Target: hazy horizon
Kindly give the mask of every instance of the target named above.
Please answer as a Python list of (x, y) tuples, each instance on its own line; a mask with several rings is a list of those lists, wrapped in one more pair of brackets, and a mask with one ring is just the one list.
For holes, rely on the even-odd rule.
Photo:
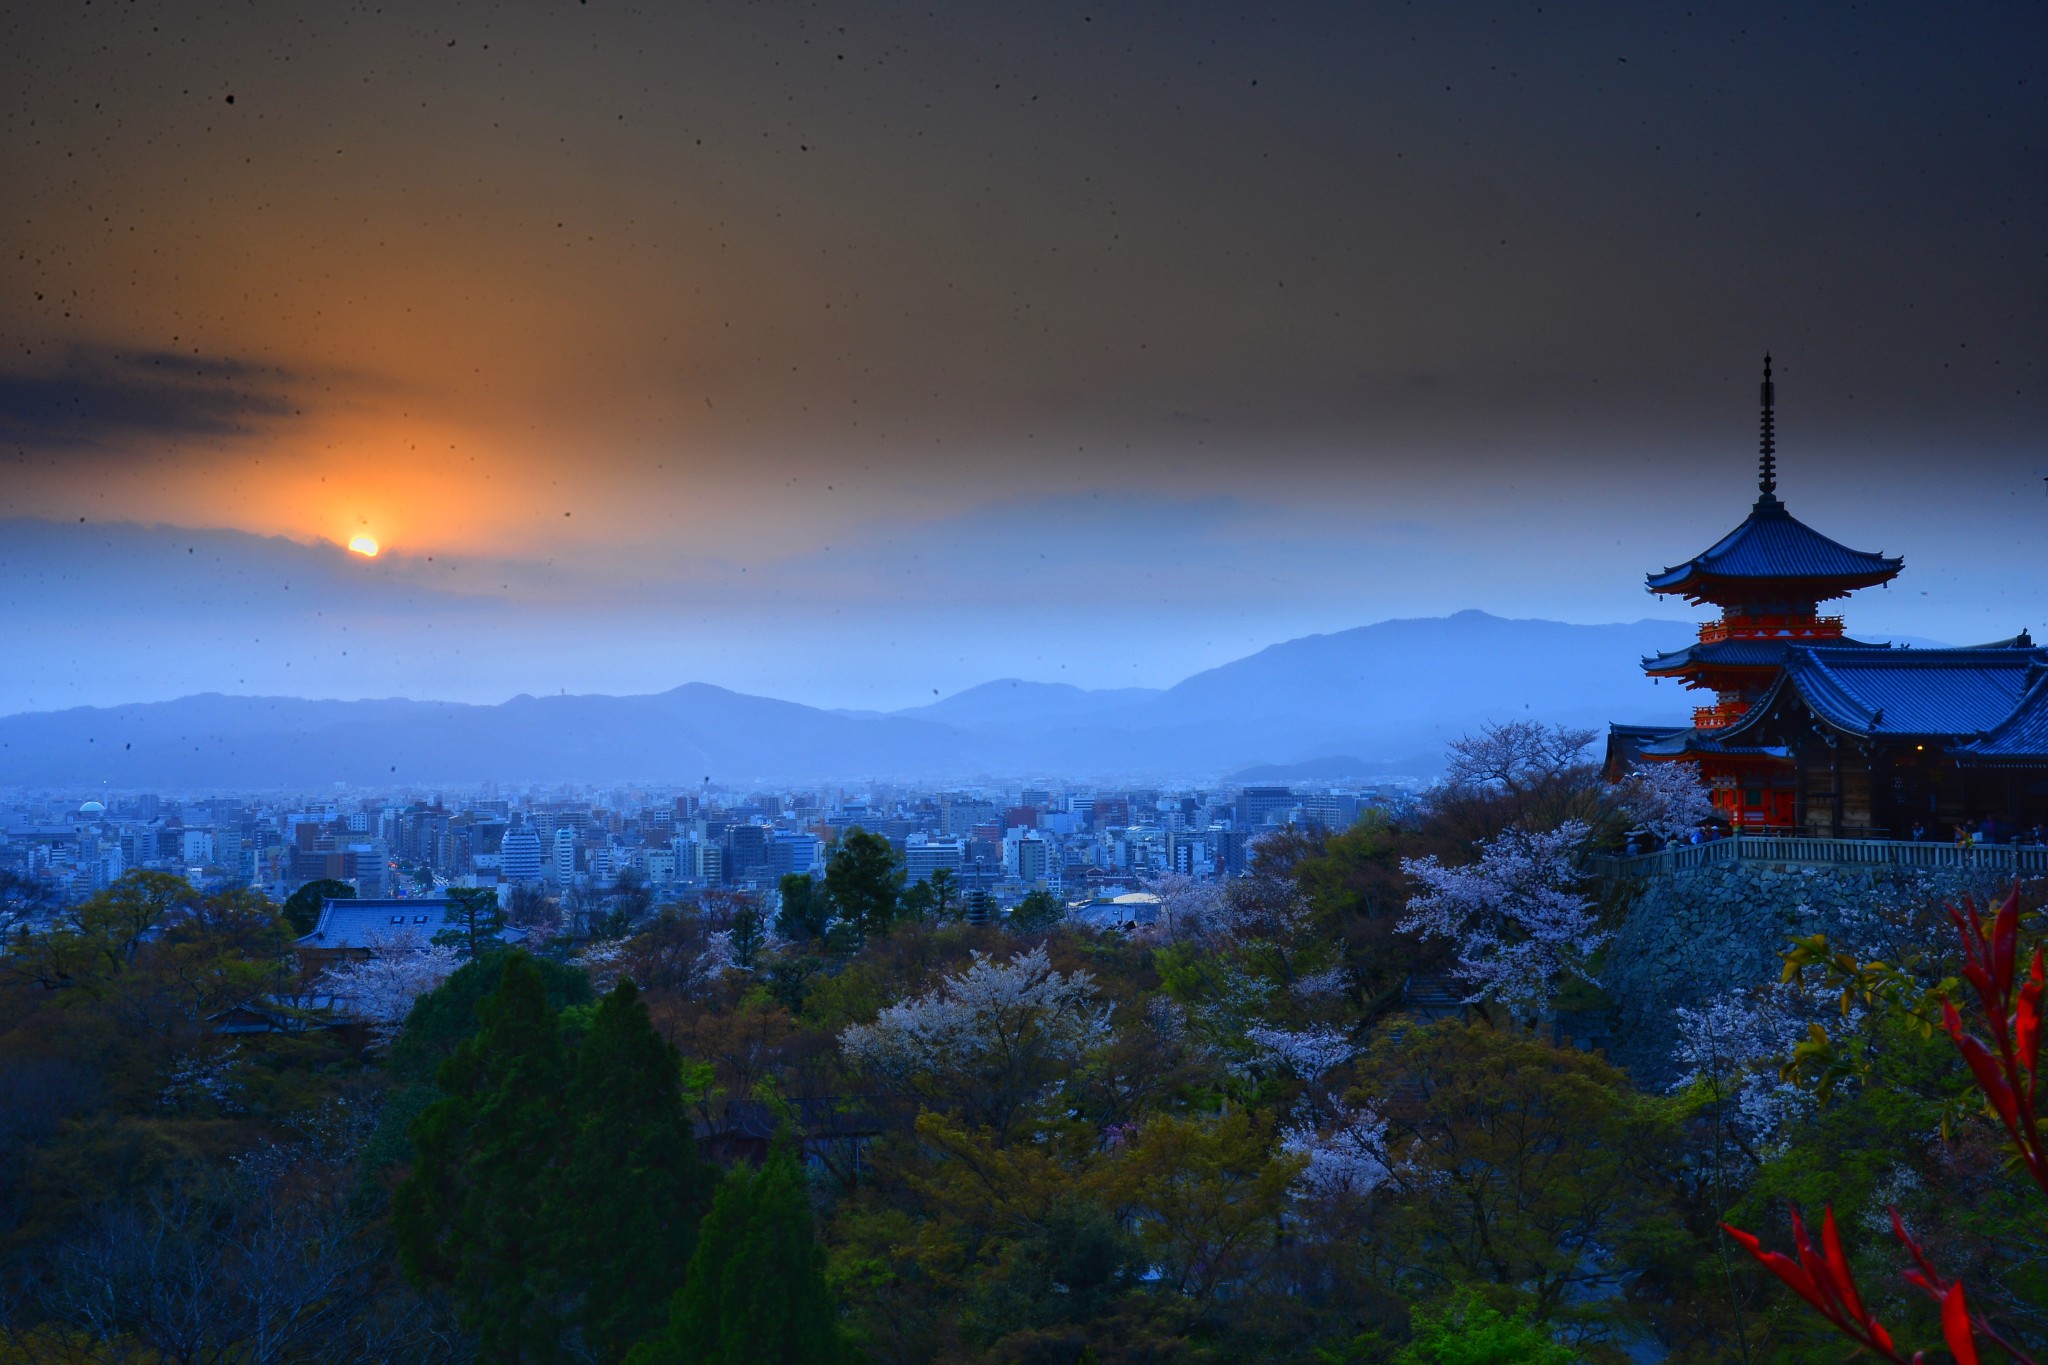
[(2048, 520), (2048, 262), (2035, 238), (2048, 204), (2048, 17), (2026, 5), (1836, 10), (1608, 4), (1578, 10), (993, 6), (624, 12), (600, 5), (480, 13), (439, 3), (386, 14), (165, 3), (117, 10), (16, 7), (5, 15), (0, 282), (0, 712), (206, 691), (490, 699), (526, 693), (654, 691), (692, 680), (825, 705), (893, 710), (999, 677), (1157, 687), (1285, 638), (1466, 609), (1579, 623), (1687, 615), (1642, 593), (1642, 575), (1704, 550), (1752, 501), (1760, 356), (1777, 357), (1781, 493), (1796, 515), (1852, 547), (1905, 555), (1905, 575), (1844, 605), (1852, 631), (1971, 641), (2048, 628), (2048, 580), (2024, 567)]

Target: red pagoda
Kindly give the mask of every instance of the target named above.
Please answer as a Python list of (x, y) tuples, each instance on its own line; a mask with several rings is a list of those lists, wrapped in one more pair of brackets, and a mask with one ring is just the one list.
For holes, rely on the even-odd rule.
[(1913, 650), (1849, 639), (1839, 616), (1819, 614), (1821, 605), (1893, 579), (1902, 569), (1902, 559), (1850, 549), (1798, 522), (1777, 498), (1772, 379), (1767, 355), (1762, 386), (1760, 494), (1745, 520), (1706, 552), (1647, 578), (1647, 590), (1717, 607), (1721, 615), (1701, 626), (1695, 644), (1642, 661), (1647, 674), (1715, 694), (1686, 728), (1614, 725), (1609, 735), (1608, 768), (1613, 777), (1645, 761), (1696, 762), (1724, 819), (1737, 829), (1903, 838), (1932, 824), (2039, 821), (2048, 811), (2048, 656), (2023, 632), (2012, 639), (1970, 648)]

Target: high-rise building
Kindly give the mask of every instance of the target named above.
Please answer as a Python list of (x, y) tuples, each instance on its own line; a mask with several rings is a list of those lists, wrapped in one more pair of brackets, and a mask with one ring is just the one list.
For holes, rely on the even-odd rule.
[(801, 831), (776, 831), (766, 849), (769, 874), (777, 878), (792, 873), (809, 873), (815, 868), (822, 856), (822, 845), (815, 835)]
[(553, 880), (564, 886), (573, 883), (576, 870), (576, 835), (573, 828), (564, 826), (556, 830), (553, 843)]
[(919, 842), (907, 843), (904, 852), (906, 880), (911, 884), (928, 881), (933, 872), (943, 869), (957, 872), (964, 860), (965, 851), (964, 844), (958, 840), (928, 840)]
[(500, 851), (500, 869), (503, 880), (510, 883), (532, 882), (540, 879), (542, 867), (542, 849), (539, 835), (529, 826), (523, 825), (506, 833)]
[(758, 880), (769, 874), (768, 827), (752, 824), (740, 824), (728, 827), (725, 837), (727, 859), (725, 864), (726, 880), (731, 883), (749, 880)]
[(1274, 814), (1292, 809), (1298, 800), (1293, 791), (1287, 787), (1260, 786), (1244, 788), (1239, 795), (1238, 804), (1239, 824), (1246, 830), (1257, 831), (1270, 823)]
[(1039, 885), (1047, 879), (1049, 864), (1049, 845), (1042, 839), (1026, 837), (1016, 842), (1016, 862), (1018, 879), (1028, 885)]
[(686, 846), (693, 852), (693, 876), (700, 885), (708, 887), (720, 884), (724, 879), (724, 865), (723, 850), (719, 844), (708, 842), (696, 842)]

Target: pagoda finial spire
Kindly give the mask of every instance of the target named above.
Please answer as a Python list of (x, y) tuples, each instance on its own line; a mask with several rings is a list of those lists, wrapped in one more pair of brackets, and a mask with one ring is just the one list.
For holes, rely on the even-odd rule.
[(1764, 359), (1763, 378), (1760, 391), (1761, 403), (1761, 425), (1759, 470), (1760, 492), (1766, 497), (1774, 495), (1776, 486), (1775, 440), (1773, 407), (1774, 403), (1774, 386), (1772, 380), (1771, 358), (1768, 352)]

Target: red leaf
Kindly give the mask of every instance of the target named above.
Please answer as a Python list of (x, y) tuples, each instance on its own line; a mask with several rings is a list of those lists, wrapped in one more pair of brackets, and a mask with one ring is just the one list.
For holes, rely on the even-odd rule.
[(1931, 1297), (1939, 1298), (1947, 1287), (1947, 1281), (1932, 1264), (1921, 1246), (1906, 1229), (1895, 1207), (1889, 1207), (1894, 1236), (1908, 1251), (1919, 1270), (1907, 1273), (1906, 1278), (1927, 1291)]
[(1942, 1323), (1945, 1339), (1958, 1365), (1978, 1365), (1979, 1359), (1961, 1283), (1955, 1283), (1947, 1292), (1942, 1301)]
[(2015, 1048), (2019, 1062), (2030, 1075), (2037, 1074), (2041, 1039), (2041, 1008), (2044, 992), (2048, 987), (2043, 980), (2043, 962), (2041, 949), (2037, 947), (2033, 960), (2030, 977), (2020, 992), (2015, 1012)]
[(1822, 1244), (1828, 1268), (1845, 1304), (1856, 1320), (1868, 1326), (1874, 1326), (1873, 1321), (1860, 1302), (1853, 1276), (1841, 1246), (1836, 1223), (1830, 1205), (1825, 1209), (1822, 1237)]
[(1965, 1035), (1960, 1017), (1953, 1004), (1944, 996), (1942, 1001), (1943, 1009), (1944, 1025), (1953, 1040), (1959, 1044)]
[(1990, 974), (1983, 966), (1973, 963), (1963, 968), (1963, 974), (1975, 989), (1979, 998), (1979, 1008), (1996, 1041), (2003, 1042), (2007, 1035), (2003, 998), (1993, 984)]
[(1799, 1263), (1780, 1253), (1762, 1250), (1759, 1238), (1723, 1222), (1723, 1230), (1736, 1239), (1754, 1259), (1824, 1314), (1832, 1318), (1834, 1314), (1832, 1306), (1821, 1295), (1810, 1275)]
[(1980, 1040), (1971, 1035), (1959, 1034), (1954, 1043), (1974, 1073), (1980, 1089), (2017, 1139), (2019, 1132), (2019, 1111), (2017, 1098), (2000, 1071), (1999, 1062)]
[(2001, 906), (1996, 919), (1992, 937), (1991, 969), (2001, 995), (2009, 995), (2012, 989), (2019, 917), (2019, 888), (2017, 882)]

